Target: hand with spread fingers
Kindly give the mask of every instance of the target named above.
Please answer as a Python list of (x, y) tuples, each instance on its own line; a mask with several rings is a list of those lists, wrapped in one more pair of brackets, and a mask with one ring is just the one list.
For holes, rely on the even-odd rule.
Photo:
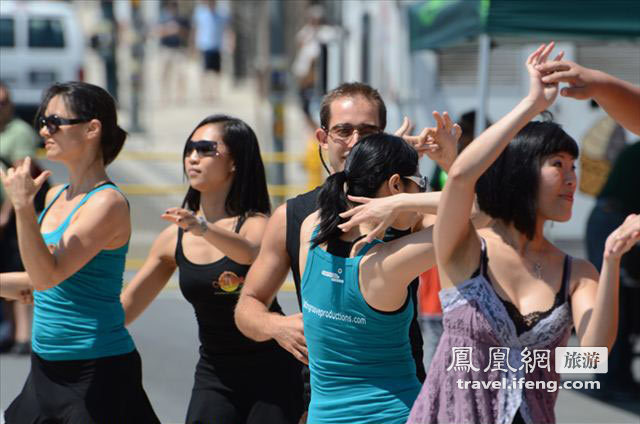
[(6, 172), (0, 169), (0, 178), (7, 194), (16, 211), (33, 204), (34, 199), (40, 188), (51, 174), (51, 171), (44, 171), (39, 175), (35, 179), (31, 177), (31, 158), (27, 157), (21, 164), (14, 168), (9, 168)]
[(633, 247), (636, 243), (640, 242), (640, 215), (636, 214), (630, 214), (620, 226), (610, 234), (606, 241), (605, 245), (604, 256), (605, 260), (618, 260)]
[(414, 148), (421, 158), (426, 153), (437, 151), (440, 148), (432, 143), (428, 143), (428, 134), (429, 128), (424, 128), (419, 135), (410, 135), (415, 127), (406, 115), (400, 128), (394, 132), (394, 135), (402, 138)]
[(438, 111), (434, 111), (433, 116), (436, 122), (436, 128), (427, 128), (427, 133), (428, 137), (427, 141), (430, 146), (436, 146), (439, 148), (427, 151), (427, 156), (432, 160), (437, 163), (440, 168), (447, 172), (457, 157), (458, 151), (458, 141), (461, 137), (462, 131), (461, 127), (452, 121), (449, 115), (446, 111), (441, 115)]
[[(549, 55), (555, 46), (555, 42), (552, 42), (541, 46), (528, 57), (526, 64), (530, 79), (530, 87), (528, 97), (534, 104), (536, 109), (541, 112), (551, 106), (557, 97), (558, 93), (558, 83), (546, 83), (542, 80), (544, 75), (539, 66), (545, 64)], [(553, 60), (557, 61), (561, 60), (565, 53), (561, 51)]]
[(207, 221), (202, 217), (197, 216), (194, 212), (183, 208), (178, 208), (176, 207), (167, 209), (161, 216), (162, 219), (175, 224), (187, 232), (191, 232), (197, 236), (202, 236), (206, 231)]

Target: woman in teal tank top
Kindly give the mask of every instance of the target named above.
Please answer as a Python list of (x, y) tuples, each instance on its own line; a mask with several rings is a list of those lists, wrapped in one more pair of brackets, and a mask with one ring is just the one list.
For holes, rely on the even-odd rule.
[(312, 390), (308, 421), (315, 424), (322, 423), (404, 423), (421, 386), (417, 378), (408, 335), (408, 329), (413, 313), (408, 287), (411, 281), (435, 264), (431, 226), (387, 243), (376, 240), (370, 243), (358, 239), (383, 232), (386, 226), (391, 225), (395, 228), (408, 228), (417, 220), (414, 212), (403, 212), (377, 227), (368, 223), (354, 226), (344, 233), (339, 226), (345, 221), (342, 215), (364, 197), (380, 197), (426, 190), (426, 180), (419, 175), (418, 156), (414, 149), (399, 137), (382, 133), (365, 137), (357, 143), (347, 158), (344, 171), (332, 174), (324, 185), (318, 199), (319, 211), (309, 216), (302, 225), (300, 260), (303, 319), (309, 357)]
[(2, 173), (2, 181), (16, 213), (19, 246), (26, 273), (3, 274), (2, 279), (13, 285), (32, 288), (35, 305), (32, 344), (31, 371), (21, 393), (5, 412), (6, 423), (40, 422), (91, 423), (159, 423), (142, 387), (141, 362), (133, 342), (124, 325), (124, 314), (120, 299), (125, 261), (131, 230), (128, 201), (107, 176), (105, 167), (115, 159), (124, 144), (126, 133), (118, 126), (114, 99), (98, 86), (79, 82), (54, 84), (46, 93), (37, 115), (38, 129), (44, 140), (48, 159), (64, 164), (69, 174), (69, 184), (52, 188), (47, 195), (46, 208), (37, 219), (33, 205), (34, 196), (50, 172), (46, 171), (33, 180), (29, 173), (29, 157), (21, 167)]

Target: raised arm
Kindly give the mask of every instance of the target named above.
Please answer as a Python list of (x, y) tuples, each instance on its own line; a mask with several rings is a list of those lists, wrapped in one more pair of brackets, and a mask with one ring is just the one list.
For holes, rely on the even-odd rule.
[(640, 215), (631, 214), (627, 217), (623, 224), (610, 234), (605, 244), (605, 249), (603, 253), (603, 263), (600, 275), (592, 264), (583, 260), (576, 261), (573, 280), (578, 280), (571, 297), (573, 318), (576, 331), (581, 346), (607, 346), (610, 350), (616, 338), (618, 322), (620, 262), (622, 255), (629, 251), (631, 247), (640, 241)]
[(265, 341), (273, 338), (285, 349), (294, 355), (300, 361), (307, 363), (307, 352), (303, 329), (302, 317), (300, 313), (289, 316), (285, 316), (268, 311), (270, 306), (282, 285), (289, 271), (290, 261), (286, 249), (286, 203), (277, 208), (269, 220), (264, 235), (260, 251), (246, 277), (235, 311), (235, 322), (240, 331), (248, 337), (257, 341)]
[(214, 223), (205, 223), (206, 225), (202, 226), (192, 211), (181, 208), (169, 208), (161, 217), (166, 220), (179, 226), (185, 230), (190, 231), (195, 235), (202, 237), (221, 251), (227, 256), (236, 262), (247, 265), (251, 265), (256, 258), (260, 249), (260, 246), (267, 222), (267, 218), (262, 215), (255, 216), (248, 218), (242, 227), (239, 233), (221, 227)]
[[(541, 80), (542, 74), (536, 69), (536, 65), (545, 62), (553, 47), (553, 43), (541, 46), (527, 58), (526, 66), (530, 77), (530, 92), (515, 108), (496, 123), (487, 129), (462, 152), (451, 167), (441, 200), (434, 230), (434, 242), (436, 246), (437, 263), (439, 268), (442, 286), (449, 287), (468, 278), (478, 264), (480, 253), (480, 242), (476, 232), (470, 221), (476, 182), (498, 157), (517, 133), (522, 128), (534, 117), (554, 102), (558, 91), (557, 85), (544, 85)], [(561, 59), (561, 52), (556, 59)]]
[(177, 266), (174, 255), (177, 242), (177, 226), (171, 225), (161, 232), (154, 242), (146, 259), (143, 265), (123, 291), (121, 295), (121, 300), (125, 314), (125, 325), (132, 323), (149, 305), (155, 298), (166, 284), (175, 270)]
[(609, 115), (623, 126), (636, 134), (640, 135), (640, 87), (639, 87), (601, 71), (587, 68), (570, 61), (554, 61), (539, 65), (538, 70), (546, 74), (543, 78), (543, 83), (569, 83), (569, 87), (565, 87), (559, 92), (563, 96), (578, 99), (586, 99), (593, 98)]
[(33, 198), (50, 173), (46, 170), (34, 180), (30, 175), (30, 160), (28, 157), (19, 168), (11, 168), (1, 175), (4, 186), (13, 204), (16, 213), (18, 240), (21, 258), (35, 290), (45, 290), (55, 286), (68, 278), (82, 268), (103, 249), (120, 247), (128, 240), (130, 232), (130, 222), (128, 206), (123, 196), (114, 190), (105, 190), (95, 194), (80, 210), (63, 235), (61, 240), (53, 252), (49, 251), (40, 233), (33, 202)]

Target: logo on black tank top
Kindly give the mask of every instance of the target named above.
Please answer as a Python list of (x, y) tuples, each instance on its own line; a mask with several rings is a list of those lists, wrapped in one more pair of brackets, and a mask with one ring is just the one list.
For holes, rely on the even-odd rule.
[(212, 284), (214, 288), (219, 288), (223, 291), (227, 293), (237, 293), (244, 282), (244, 277), (240, 277), (232, 271), (225, 271), (219, 276), (217, 281), (213, 281)]

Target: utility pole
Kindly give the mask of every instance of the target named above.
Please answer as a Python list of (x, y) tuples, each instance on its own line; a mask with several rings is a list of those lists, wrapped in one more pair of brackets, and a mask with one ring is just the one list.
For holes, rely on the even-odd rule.
[[(279, 160), (279, 157), (284, 150), (285, 124), (285, 106), (284, 102), (286, 91), (286, 68), (287, 62), (286, 58), (284, 24), (285, 26), (284, 13), (284, 4), (283, 0), (273, 0), (269, 2), (270, 35), (269, 40), (270, 59), (269, 62), (270, 71), (269, 86), (269, 99), (272, 111), (272, 119), (273, 147), (275, 155), (278, 159), (272, 166), (274, 173), (274, 184), (278, 186), (283, 187), (285, 183), (285, 170), (283, 161)], [(274, 197), (276, 205), (284, 202), (285, 198), (284, 193), (280, 193)]]
[(143, 90), (144, 73), (144, 50), (145, 34), (144, 21), (142, 15), (140, 0), (131, 0), (132, 24), (132, 29), (134, 35), (131, 50), (132, 65), (131, 68), (131, 105), (130, 126), (129, 131), (133, 133), (140, 133), (145, 131), (140, 122), (141, 99)]

